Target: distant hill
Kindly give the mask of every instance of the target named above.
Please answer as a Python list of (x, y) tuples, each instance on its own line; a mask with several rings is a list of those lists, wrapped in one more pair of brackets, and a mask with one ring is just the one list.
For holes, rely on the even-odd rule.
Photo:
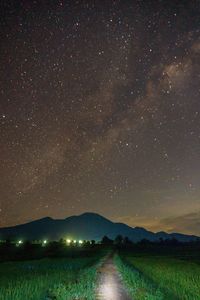
[(139, 241), (143, 239), (147, 239), (153, 241), (160, 239), (160, 238), (167, 239), (175, 238), (180, 241), (189, 241), (193, 240), (200, 239), (199, 237), (176, 233), (169, 234), (164, 232), (153, 233), (143, 228), (137, 227), (133, 228), (125, 224), (121, 223), (115, 223), (109, 220), (98, 214), (94, 213), (85, 213), (78, 216), (72, 216), (65, 219), (59, 220), (48, 217), (37, 220), (24, 224), (11, 227), (0, 228), (0, 239), (10, 238), (11, 239), (19, 239), (40, 240), (42, 239), (57, 240), (61, 238), (66, 238), (92, 240), (101, 240), (104, 235), (106, 235), (110, 238), (113, 239), (118, 235), (126, 236), (130, 239), (135, 242)]

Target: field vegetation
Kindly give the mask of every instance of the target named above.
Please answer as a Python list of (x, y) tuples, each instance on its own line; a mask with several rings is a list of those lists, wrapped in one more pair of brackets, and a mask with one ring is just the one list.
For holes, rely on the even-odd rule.
[(132, 299), (137, 300), (200, 300), (200, 246), (199, 242), (193, 243), (179, 243), (175, 240), (156, 243), (145, 241), (136, 244), (132, 243), (126, 239), (118, 239), (114, 242), (104, 236), (101, 243), (97, 244), (90, 242), (80, 243), (82, 244), (73, 243), (69, 244), (62, 240), (58, 242), (50, 242), (44, 245), (40, 244), (24, 243), (18, 246), (12, 243), (6, 242), (0, 246), (0, 300), (91, 300), (95, 299), (95, 291), (98, 284), (97, 269), (108, 252), (115, 253), (114, 263), (116, 264), (119, 271)]
[(94, 291), (96, 284), (96, 273), (97, 267), (100, 262), (103, 255), (102, 253), (99, 253), (91, 255), (91, 257), (63, 258), (48, 258), (39, 260), (0, 263), (0, 300), (37, 300), (42, 299), (49, 300), (86, 299), (90, 300), (94, 299)]
[(186, 257), (165, 255), (158, 256), (145, 253), (143, 255), (135, 253), (131, 254), (126, 252), (126, 254), (121, 254), (120, 257), (116, 258), (116, 262), (121, 273), (124, 281), (133, 299), (138, 300), (148, 299), (157, 300), (200, 300), (200, 266), (195, 255), (194, 261), (190, 255), (189, 261)]
[(122, 279), (124, 283), (127, 288), (128, 292), (133, 298), (135, 300), (165, 300), (164, 295), (159, 287), (157, 286), (145, 276), (138, 270), (137, 270), (130, 264), (129, 264), (120, 257), (116, 255), (115, 260), (115, 264), (116, 264), (119, 271), (121, 273)]

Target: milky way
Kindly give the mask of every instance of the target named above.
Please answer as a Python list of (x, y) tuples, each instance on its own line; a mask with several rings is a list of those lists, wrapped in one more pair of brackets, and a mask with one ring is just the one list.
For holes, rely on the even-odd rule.
[(132, 226), (143, 226), (152, 230), (180, 231), (199, 234), (200, 200), (200, 19), (200, 1), (111, 1), (1, 1), (0, 84), (0, 192), (0, 226), (12, 225), (47, 216), (62, 218), (87, 211), (97, 212), (115, 221), (125, 222)]

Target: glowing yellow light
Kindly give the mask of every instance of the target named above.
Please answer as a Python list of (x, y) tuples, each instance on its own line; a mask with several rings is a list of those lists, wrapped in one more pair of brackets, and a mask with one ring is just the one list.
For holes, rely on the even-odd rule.
[(83, 244), (83, 241), (81, 240), (79, 240), (79, 244)]
[(67, 243), (70, 244), (71, 242), (71, 240), (69, 239), (67, 239)]
[(75, 240), (72, 242), (76, 243), (78, 241)]
[(47, 244), (47, 240), (45, 240), (44, 239), (43, 244)]
[(19, 239), (18, 244), (22, 244), (23, 242), (24, 241), (20, 240)]

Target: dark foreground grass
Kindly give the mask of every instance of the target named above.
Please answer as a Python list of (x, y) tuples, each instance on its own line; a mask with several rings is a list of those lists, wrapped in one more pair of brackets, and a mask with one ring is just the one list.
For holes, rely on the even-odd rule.
[(135, 300), (139, 299), (172, 300), (200, 300), (200, 265), (192, 261), (184, 260), (168, 256), (142, 255), (126, 253), (121, 255), (116, 261), (125, 283), (129, 289), (131, 294)]
[(38, 300), (42, 299), (49, 300), (64, 300), (71, 299), (92, 300), (94, 296), (94, 292), (96, 281), (96, 269), (102, 257), (100, 254), (94, 257), (88, 258), (45, 259), (34, 261), (4, 263), (0, 264), (0, 300)]

